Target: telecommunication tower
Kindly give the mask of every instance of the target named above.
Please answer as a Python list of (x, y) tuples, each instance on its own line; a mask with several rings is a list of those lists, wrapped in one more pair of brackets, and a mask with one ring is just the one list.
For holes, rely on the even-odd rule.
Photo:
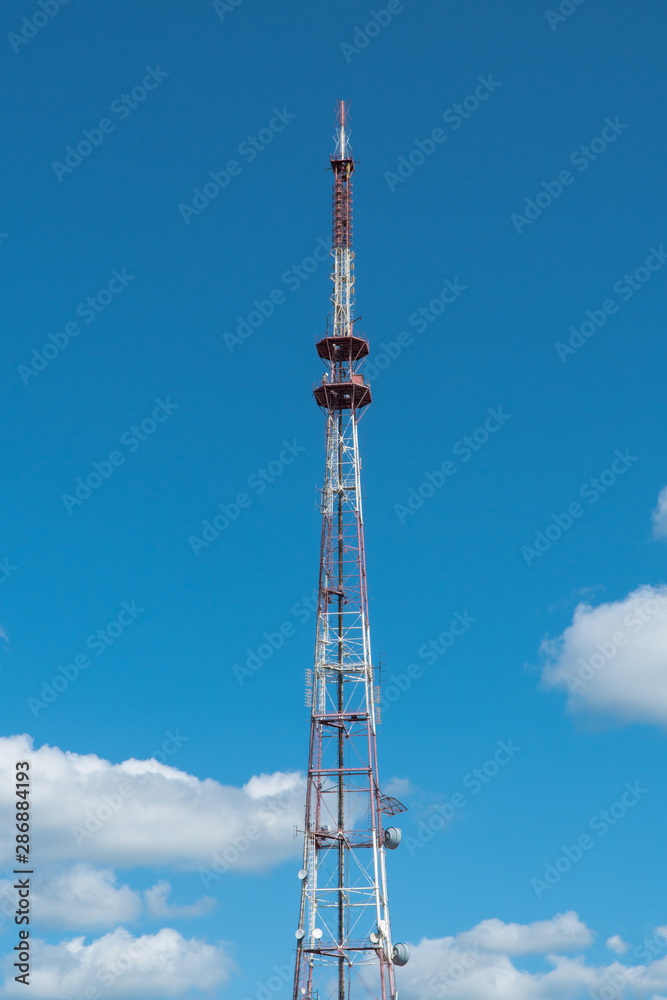
[(326, 334), (316, 345), (326, 370), (313, 392), (325, 418), (326, 468), (322, 497), (322, 526), (314, 671), (307, 673), (308, 704), (311, 710), (310, 746), (307, 782), (303, 866), (298, 875), (302, 882), (293, 1000), (397, 1000), (393, 967), (407, 964), (410, 952), (406, 944), (392, 944), (385, 863), (385, 850), (398, 848), (402, 834), (398, 828), (384, 825), (384, 818), (405, 810), (403, 804), (379, 791), (376, 747), (377, 693), (370, 646), (357, 420), (371, 400), (371, 390), (358, 368), (369, 350), (367, 340), (354, 330), (354, 253), (352, 249), (352, 176), (355, 166), (349, 142), (347, 106), (339, 102), (335, 153), (330, 159), (333, 172), (332, 315)]

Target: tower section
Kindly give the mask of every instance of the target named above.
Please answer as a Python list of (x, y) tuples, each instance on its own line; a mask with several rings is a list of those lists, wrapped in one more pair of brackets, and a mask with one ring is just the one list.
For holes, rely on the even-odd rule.
[(355, 167), (349, 142), (346, 105), (340, 102), (335, 152), (330, 161), (333, 173), (332, 312), (327, 334), (316, 345), (325, 371), (313, 394), (324, 415), (326, 465), (321, 507), (322, 521), (315, 659), (307, 690), (311, 716), (301, 893), (293, 1000), (395, 1000), (394, 966), (407, 964), (408, 946), (392, 943), (385, 864), (386, 851), (400, 845), (400, 830), (384, 820), (405, 808), (395, 799), (380, 793), (376, 744), (377, 717), (375, 675), (370, 646), (357, 420), (373, 398), (359, 368), (369, 349), (365, 337), (354, 332), (354, 254), (352, 248), (352, 177)]

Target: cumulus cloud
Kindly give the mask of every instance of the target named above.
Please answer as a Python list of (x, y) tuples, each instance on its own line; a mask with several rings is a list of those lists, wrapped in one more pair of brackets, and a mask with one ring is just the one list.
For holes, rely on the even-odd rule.
[(609, 937), (605, 943), (608, 948), (618, 954), (624, 954), (628, 951), (629, 945), (623, 941), (619, 934)]
[(496, 918), (483, 921), (469, 931), (459, 934), (456, 940), (459, 945), (468, 945), (489, 951), (515, 955), (569, 951), (578, 951), (589, 946), (593, 940), (593, 935), (574, 911), (568, 911), (549, 920), (534, 922), (530, 924), (504, 923)]
[[(33, 789), (33, 833), (39, 842), (41, 863), (87, 862), (123, 867), (173, 865), (187, 870), (205, 867), (228, 847), (241, 844), (243, 849), (234, 849), (230, 867), (245, 870), (262, 870), (300, 853), (293, 835), (294, 825), (303, 821), (304, 780), (300, 774), (279, 772), (254, 776), (240, 788), (197, 777), (152, 760), (129, 760), (115, 765), (93, 754), (81, 755), (45, 745), (34, 750), (30, 736), (0, 737), (0, 863), (9, 864), (13, 850), (10, 815), (14, 805), (13, 772), (16, 759), (30, 760)], [(255, 836), (245, 836), (252, 827)]]
[(415, 788), (409, 778), (402, 778), (394, 776), (383, 786), (382, 790), (384, 794), (391, 796), (407, 798), (415, 792)]
[[(34, 874), (31, 883), (32, 906), (40, 926), (91, 932), (137, 921), (144, 914), (156, 919), (193, 918), (210, 914), (217, 904), (215, 899), (204, 897), (189, 905), (169, 905), (168, 898), (172, 888), (168, 881), (161, 881), (143, 892), (135, 891), (127, 885), (117, 885), (117, 875), (110, 868), (95, 868), (87, 864), (78, 864), (64, 871)], [(0, 927), (13, 922), (16, 905), (16, 891), (13, 887), (13, 879), (0, 880)]]
[[(471, 929), (455, 936), (438, 939), (424, 939), (413, 948), (410, 961), (398, 978), (399, 989), (403, 997), (437, 1000), (445, 996), (450, 1000), (541, 1000), (550, 996), (571, 1000), (578, 995), (577, 991), (567, 992), (573, 984), (587, 977), (593, 983), (594, 971), (585, 969), (582, 958), (567, 959), (552, 953), (582, 950), (591, 944), (593, 935), (575, 912), (570, 911), (550, 919), (524, 925), (504, 922), (496, 918), (483, 921)], [(545, 973), (532, 974), (517, 968), (510, 959), (509, 955), (550, 953), (553, 968)], [(543, 989), (543, 979), (548, 981), (547, 990), (553, 990), (553, 994)]]
[(657, 504), (652, 513), (653, 534), (655, 538), (662, 539), (667, 537), (667, 485), (659, 493)]
[[(627, 1000), (636, 996), (649, 996), (655, 1000), (667, 993), (667, 958), (660, 958), (645, 965), (625, 965), (616, 960), (605, 966), (589, 965), (583, 955), (568, 956), (561, 953), (586, 948), (592, 942), (592, 934), (575, 913), (569, 912), (547, 920), (526, 925), (506, 924), (496, 919), (484, 921), (473, 928), (454, 937), (424, 939), (413, 947), (410, 961), (405, 968), (397, 970), (397, 985), (404, 1000), (550, 1000), (582, 1000), (592, 994), (605, 1000)], [(511, 960), (510, 955), (542, 953), (545, 957), (545, 969), (530, 972), (520, 968)], [(639, 947), (634, 953), (649, 958), (651, 953)]]
[[(32, 880), (32, 907), (39, 916), (39, 924), (66, 929), (86, 929), (97, 930), (136, 920), (143, 909), (142, 898), (127, 885), (118, 886), (115, 874), (111, 869), (95, 869), (85, 864), (78, 864), (66, 871)], [(0, 883), (0, 897), (4, 902), (8, 900), (12, 916), (16, 905), (16, 891), (12, 889), (13, 881), (6, 880)]]
[(171, 890), (171, 885), (166, 881), (161, 881), (154, 886), (144, 892), (148, 914), (156, 918), (188, 918), (204, 916), (212, 912), (217, 904), (215, 899), (208, 897), (203, 897), (193, 904), (185, 905), (174, 905), (167, 903)]
[[(186, 940), (174, 930), (164, 928), (157, 934), (134, 937), (125, 929), (121, 927), (86, 945), (83, 936), (53, 945), (31, 939), (32, 956), (29, 993), (33, 1000), (61, 1000), (82, 995), (109, 998), (168, 998), (188, 995), (193, 991), (209, 993), (227, 982), (236, 967), (224, 944), (211, 945), (197, 939)], [(13, 956), (4, 958), (6, 984), (0, 991), (2, 997), (24, 996), (26, 987), (14, 981)]]
[[(604, 969), (588, 966), (582, 956), (574, 958), (555, 955), (547, 956), (549, 971), (532, 973), (517, 968), (506, 955), (482, 952), (475, 954), (458, 948), (454, 939), (424, 940), (415, 947), (409, 964), (396, 978), (402, 997), (411, 1000), (430, 998), (437, 1000), (445, 997), (449, 1000), (575, 1000), (601, 988), (606, 982), (606, 976), (613, 974), (614, 965)], [(619, 992), (613, 995), (620, 998), (623, 994)]]
[(567, 708), (574, 713), (588, 713), (627, 723), (636, 722), (662, 725), (667, 724), (667, 660), (664, 653), (667, 643), (667, 585), (655, 586), (642, 586), (621, 600), (601, 604), (596, 607), (582, 603), (575, 610), (572, 622), (558, 638), (544, 641), (541, 647), (543, 659), (542, 683), (545, 688), (567, 691)]

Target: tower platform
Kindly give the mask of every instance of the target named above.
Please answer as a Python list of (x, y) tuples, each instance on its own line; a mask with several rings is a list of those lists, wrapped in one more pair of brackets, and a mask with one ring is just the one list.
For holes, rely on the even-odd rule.
[(324, 338), (317, 342), (317, 352), (320, 357), (333, 363), (338, 362), (355, 362), (367, 356), (369, 352), (368, 340), (355, 336), (332, 336)]
[(371, 387), (364, 383), (363, 375), (354, 374), (349, 381), (339, 383), (323, 382), (316, 384), (314, 390), (314, 395), (318, 405), (326, 409), (339, 410), (356, 410), (372, 403)]

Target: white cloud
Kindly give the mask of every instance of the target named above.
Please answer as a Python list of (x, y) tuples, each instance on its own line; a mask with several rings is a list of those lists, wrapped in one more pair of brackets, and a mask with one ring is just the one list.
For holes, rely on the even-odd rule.
[[(667, 958), (662, 958), (647, 965), (624, 965), (616, 960), (605, 966), (588, 965), (583, 956), (569, 957), (555, 953), (586, 947), (592, 942), (592, 933), (571, 911), (548, 920), (526, 925), (506, 924), (496, 919), (483, 921), (475, 927), (454, 937), (424, 939), (413, 947), (410, 961), (406, 967), (397, 970), (397, 984), (403, 1000), (544, 1000), (583, 1000), (593, 994), (604, 1000), (628, 1000), (636, 996), (647, 996), (654, 1000), (660, 1000), (667, 991)], [(514, 965), (509, 955), (543, 953), (546, 965), (544, 970), (529, 972)]]
[(209, 897), (203, 897), (193, 904), (185, 905), (172, 905), (168, 903), (168, 897), (171, 891), (171, 885), (166, 881), (161, 881), (144, 892), (148, 914), (156, 918), (169, 918), (198, 917), (208, 915), (217, 906), (217, 901)]
[(578, 951), (589, 946), (593, 940), (593, 935), (574, 911), (568, 911), (549, 920), (540, 921), (525, 925), (514, 923), (507, 924), (496, 918), (484, 920), (469, 931), (459, 934), (456, 939), (458, 944), (476, 947), (492, 952), (500, 952), (512, 955), (568, 951)]
[(667, 537), (667, 486), (660, 491), (656, 507), (652, 513), (653, 533), (655, 538), (663, 538)]
[(556, 639), (543, 642), (541, 652), (544, 658), (542, 681), (544, 688), (566, 690), (568, 709), (572, 712), (594, 714), (628, 723), (635, 722), (667, 725), (667, 659), (664, 654), (667, 643), (667, 585), (655, 586), (642, 586), (623, 599), (599, 605), (580, 604), (575, 610), (571, 625)]
[[(525, 925), (513, 923), (506, 924), (497, 918), (488, 919), (455, 937), (424, 939), (413, 948), (410, 963), (397, 975), (397, 984), (403, 997), (437, 1000), (446, 996), (448, 1000), (545, 1000), (552, 997), (562, 1000), (574, 1000), (578, 995), (577, 982), (594, 981), (595, 972), (586, 968), (581, 958), (568, 959), (552, 954), (556, 952), (581, 950), (592, 943), (593, 935), (574, 911), (554, 916), (554, 918)], [(517, 968), (511, 961), (509, 955), (550, 953), (551, 970), (545, 973), (532, 974)]]
[[(31, 939), (32, 956), (29, 992), (32, 1000), (60, 1000), (83, 995), (85, 990), (98, 991), (92, 996), (108, 998), (179, 997), (194, 991), (210, 992), (228, 981), (236, 966), (223, 944), (211, 945), (197, 939), (186, 940), (173, 929), (162, 929), (159, 933), (135, 938), (124, 928), (120, 927), (87, 945), (83, 936), (54, 945)], [(2, 997), (26, 996), (26, 986), (14, 982), (13, 955), (4, 959), (7, 985), (0, 991)]]
[(117, 765), (91, 754), (81, 755), (46, 745), (34, 750), (29, 736), (0, 737), (0, 832), (0, 862), (8, 864), (13, 852), (10, 817), (13, 806), (13, 771), (16, 760), (30, 760), (33, 789), (33, 834), (40, 844), (41, 863), (89, 862), (124, 867), (171, 864), (188, 870), (211, 866), (214, 855), (226, 851), (233, 869), (262, 870), (299, 854), (299, 846), (293, 835), (294, 825), (303, 821), (304, 780), (298, 773), (279, 773), (256, 776), (240, 788), (197, 777), (154, 761), (129, 760)]
[(607, 939), (605, 943), (609, 949), (620, 955), (624, 954), (628, 951), (629, 945), (617, 934)]
[(396, 797), (400, 799), (402, 795), (405, 799), (415, 793), (415, 788), (409, 778), (401, 778), (394, 775), (387, 783), (383, 785), (382, 792), (387, 795)]
[[(115, 873), (109, 869), (95, 869), (86, 864), (78, 864), (64, 872), (32, 880), (32, 907), (39, 916), (40, 924), (67, 929), (101, 929), (136, 920), (143, 909), (141, 897), (126, 885), (117, 887)], [(5, 909), (5, 901), (9, 899), (11, 915), (15, 908), (16, 891), (12, 889), (12, 880), (0, 882), (3, 913)]]
[[(34, 874), (31, 883), (32, 906), (39, 919), (40, 926), (53, 927), (64, 930), (97, 931), (136, 921), (146, 912), (150, 917), (160, 919), (201, 917), (210, 914), (217, 904), (215, 899), (204, 897), (190, 905), (170, 905), (167, 900), (172, 888), (168, 881), (161, 881), (142, 893), (131, 889), (128, 885), (118, 886), (116, 874), (109, 868), (96, 869), (87, 864), (78, 864), (64, 871), (44, 875)], [(12, 924), (16, 905), (16, 892), (10, 879), (0, 881), (0, 926), (4, 925), (7, 917)]]

